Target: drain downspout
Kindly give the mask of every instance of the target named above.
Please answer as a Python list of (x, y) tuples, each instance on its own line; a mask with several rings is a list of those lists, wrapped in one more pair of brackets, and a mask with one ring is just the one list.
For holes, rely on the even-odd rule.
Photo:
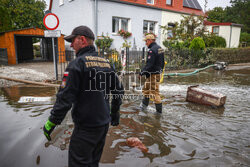
[(95, 20), (95, 24), (94, 22), (95, 26), (94, 24), (95, 30), (95, 39), (97, 39), (98, 27), (98, 0), (95, 0), (95, 11), (94, 9), (95, 13), (94, 12)]
[(232, 25), (230, 25), (230, 35), (229, 44), (229, 48), (231, 48), (231, 43), (232, 31)]

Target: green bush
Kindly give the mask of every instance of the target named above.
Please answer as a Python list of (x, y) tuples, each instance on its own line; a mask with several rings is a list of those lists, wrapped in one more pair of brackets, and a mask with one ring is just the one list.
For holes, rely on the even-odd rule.
[(249, 46), (250, 44), (250, 34), (245, 32), (242, 32), (240, 35), (240, 42), (241, 44), (245, 43), (245, 46)]
[(109, 59), (110, 63), (111, 66), (117, 71), (121, 71), (123, 66), (122, 65), (121, 61), (120, 60), (116, 61), (112, 60), (114, 59)]
[(187, 41), (170, 40), (165, 40), (164, 42), (163, 40), (163, 45), (167, 48), (179, 49), (188, 48), (190, 44), (189, 41), (185, 40)]
[(167, 68), (172, 69), (182, 69), (191, 68), (204, 67), (208, 65), (213, 64), (216, 60), (213, 54), (212, 53), (212, 48), (210, 48), (202, 50), (197, 50), (185, 48), (181, 49), (172, 49), (172, 51), (170, 53), (169, 51), (165, 52), (165, 60), (168, 62), (167, 67)]
[(214, 64), (216, 62), (216, 58), (212, 51), (212, 48), (207, 48), (209, 49), (205, 49), (204, 52), (204, 56), (201, 57), (198, 61), (197, 66), (200, 67), (204, 67), (208, 65)]
[(33, 45), (33, 50), (36, 51), (40, 51), (40, 45)]
[[(117, 71), (121, 71), (123, 66), (122, 65), (121, 58), (119, 57), (119, 53), (114, 49), (112, 49), (109, 56), (108, 55), (109, 59), (108, 57), (111, 66)], [(117, 55), (117, 58), (119, 59), (113, 59), (112, 54)]]
[(199, 37), (197, 37), (193, 39), (190, 44), (189, 49), (196, 50), (203, 50), (205, 47), (205, 43), (203, 39)]
[(216, 42), (216, 46), (220, 48), (225, 48), (226, 46), (226, 41), (223, 37), (217, 36), (215, 38)]
[(204, 37), (203, 38), (204, 41), (207, 48), (208, 47), (223, 48), (227, 47), (226, 46), (226, 40), (222, 37), (212, 34), (211, 34), (209, 35), (208, 35)]
[(204, 36), (203, 39), (205, 43), (206, 47), (216, 47), (216, 42), (215, 38), (214, 38), (210, 35), (206, 36)]
[(113, 39), (108, 36), (109, 35), (105, 36), (102, 34), (101, 38), (100, 38), (96, 40), (95, 41), (96, 46), (102, 50), (102, 51), (106, 51), (111, 47), (113, 40)]
[(40, 49), (40, 45), (33, 45), (33, 52), (35, 57), (40, 57), (41, 55)]

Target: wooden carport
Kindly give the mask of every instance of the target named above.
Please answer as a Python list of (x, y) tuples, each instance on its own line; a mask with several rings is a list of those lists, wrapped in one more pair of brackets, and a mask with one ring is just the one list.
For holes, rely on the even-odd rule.
[[(27, 29), (22, 29), (4, 32), (0, 33), (0, 48), (6, 48), (7, 50), (8, 60), (8, 64), (18, 64), (18, 53), (20, 53), (24, 54), (25, 50), (26, 52), (27, 50), (27, 54), (31, 54), (29, 53), (30, 48), (25, 49), (20, 51), (20, 47), (18, 47), (19, 43), (22, 43), (22, 48), (29, 47), (33, 47), (29, 45), (32, 44), (32, 39), (28, 39), (34, 37), (44, 38), (44, 30), (40, 28), (25, 28)], [(58, 55), (59, 53), (59, 62), (64, 60), (66, 59), (60, 55), (65, 52), (65, 48), (64, 39), (63, 40), (64, 35), (61, 35), (61, 37), (57, 38), (57, 44), (56, 51)], [(52, 38), (45, 38), (49, 40)], [(50, 46), (51, 48), (51, 43)]]

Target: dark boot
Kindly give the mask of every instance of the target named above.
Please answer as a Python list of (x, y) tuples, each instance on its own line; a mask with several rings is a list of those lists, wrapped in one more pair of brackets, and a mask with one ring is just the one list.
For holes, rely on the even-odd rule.
[(142, 101), (140, 105), (140, 109), (143, 111), (145, 111), (146, 110), (148, 105), (149, 105), (149, 100), (151, 99), (144, 97), (144, 99)]
[(158, 104), (155, 104), (157, 114), (158, 113), (162, 113), (162, 103)]

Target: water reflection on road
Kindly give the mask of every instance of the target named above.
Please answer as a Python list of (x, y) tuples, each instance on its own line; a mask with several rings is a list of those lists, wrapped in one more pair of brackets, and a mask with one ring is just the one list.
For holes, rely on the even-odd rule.
[[(210, 70), (191, 76), (166, 79), (161, 86), (161, 92), (163, 96), (163, 115), (155, 115), (155, 108), (151, 101), (148, 112), (142, 112), (138, 110), (140, 100), (125, 101), (121, 109), (121, 122), (119, 127), (110, 127), (101, 161), (101, 166), (178, 166), (248, 166), (250, 162), (250, 74), (250, 68), (232, 68), (226, 71), (218, 71)], [(55, 145), (45, 146), (46, 140), (42, 133), (42, 127), (46, 120), (53, 105), (53, 102), (33, 103), (25, 103), (21, 104), (16, 101), (22, 96), (54, 96), (56, 92), (54, 88), (37, 87), (29, 87), (16, 87), (2, 88), (0, 92), (0, 166), (39, 166), (43, 167), (52, 166), (67, 166), (67, 149), (63, 150)], [(191, 103), (185, 101), (186, 92), (188, 86), (199, 84), (201, 88), (217, 92), (219, 92), (227, 96), (225, 107), (215, 109), (210, 107)], [(128, 147), (125, 142), (128, 137), (138, 137), (150, 150), (146, 153), (142, 153), (139, 149)]]

